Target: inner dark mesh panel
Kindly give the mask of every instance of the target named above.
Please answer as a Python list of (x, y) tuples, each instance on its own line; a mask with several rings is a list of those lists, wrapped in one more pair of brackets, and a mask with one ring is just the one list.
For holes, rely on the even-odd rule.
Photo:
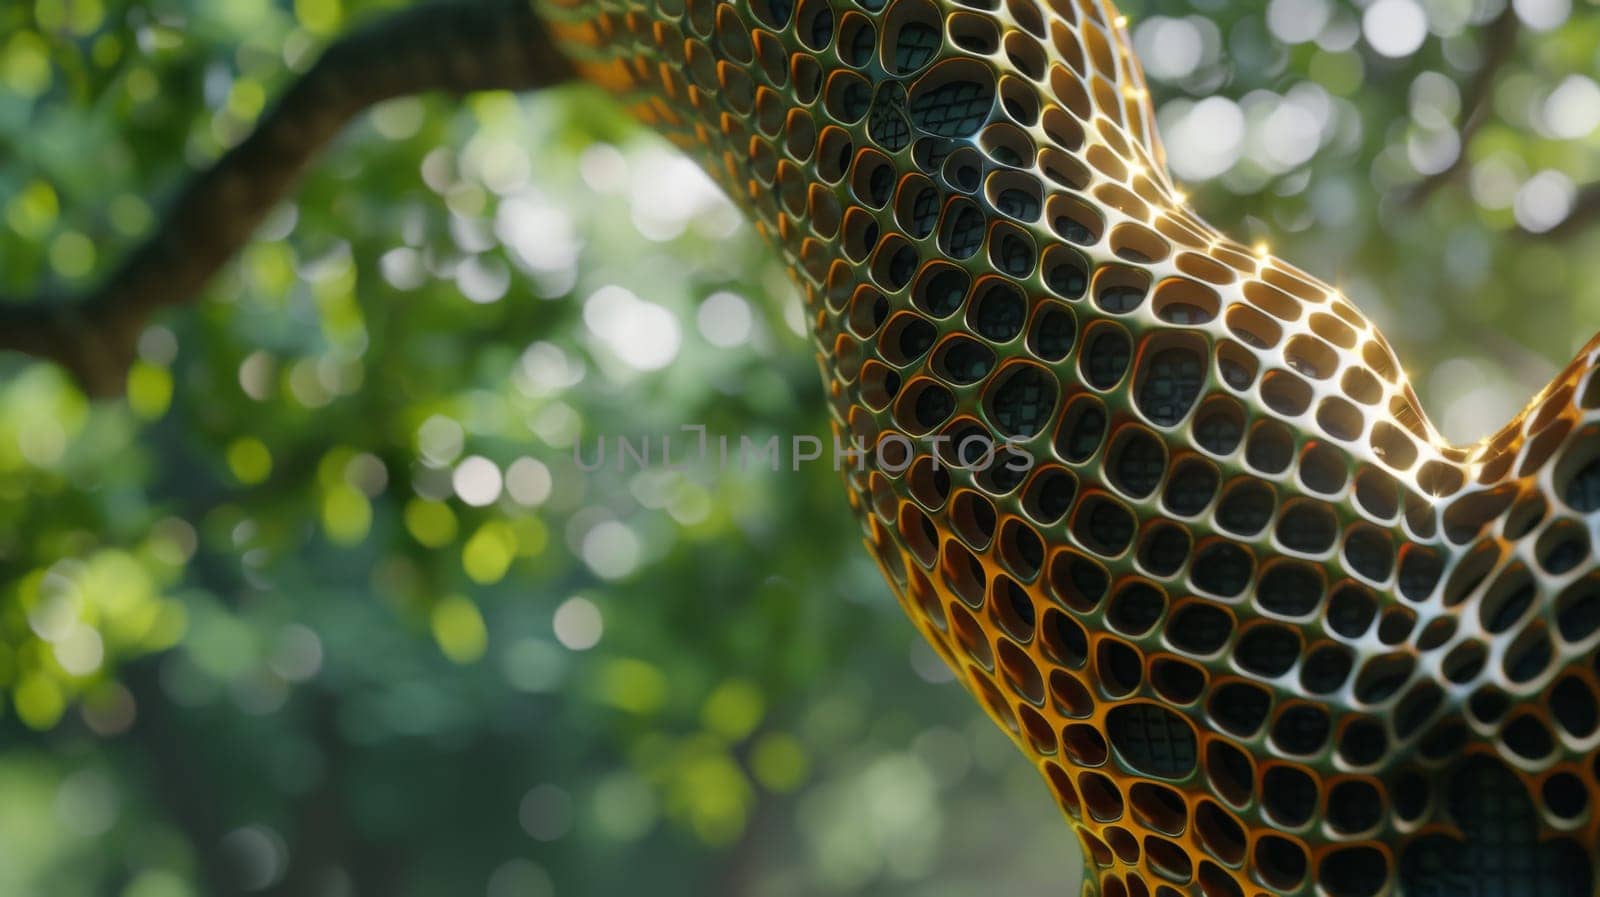
[(1081, 263), (1073, 262), (1058, 262), (1050, 266), (1046, 274), (1046, 284), (1055, 294), (1068, 298), (1077, 298), (1082, 296), (1087, 286), (1089, 276)]
[(1457, 720), (1446, 720), (1436, 724), (1427, 731), (1417, 745), (1418, 756), (1431, 761), (1445, 760), (1459, 755), (1468, 741), (1474, 736), (1465, 724)]
[(1245, 804), (1255, 794), (1254, 771), (1251, 759), (1241, 750), (1225, 741), (1215, 740), (1207, 744), (1205, 766), (1207, 776), (1212, 788), (1226, 799), (1235, 804)]
[(1139, 688), (1143, 678), (1143, 668), (1140, 655), (1134, 648), (1116, 639), (1106, 638), (1099, 643), (1097, 666), (1103, 690), (1119, 696), (1131, 694)]
[(1264, 723), (1271, 705), (1271, 696), (1262, 688), (1247, 683), (1235, 682), (1222, 685), (1214, 690), (1210, 704), (1210, 712), (1225, 730), (1241, 737), (1248, 737), (1260, 730)]
[(808, 8), (816, 11), (810, 16), (808, 27), (803, 28), (809, 45), (814, 48), (824, 48), (831, 44), (834, 31), (834, 15), (830, 8), (822, 4), (813, 4)]
[(1219, 455), (1227, 455), (1236, 449), (1243, 437), (1242, 417), (1228, 412), (1221, 405), (1212, 410), (1203, 411), (1194, 424), (1195, 440), (1205, 449)]
[(1163, 698), (1180, 705), (1190, 704), (1199, 699), (1206, 687), (1206, 678), (1204, 672), (1196, 664), (1170, 659), (1159, 659), (1152, 664), (1151, 673), (1152, 685)]
[(1029, 366), (1013, 368), (1009, 373), (1002, 372), (1002, 381), (993, 388), (990, 399), (994, 422), (1002, 436), (1028, 438), (1040, 432), (1054, 407), (1058, 389), (1055, 379), (1045, 369)]
[(872, 170), (867, 183), (867, 200), (872, 206), (881, 208), (888, 203), (894, 186), (894, 171), (889, 165), (882, 165)]
[(1596, 457), (1581, 467), (1567, 483), (1563, 495), (1565, 502), (1574, 509), (1585, 513), (1600, 510), (1600, 457)]
[(1219, 542), (1203, 547), (1194, 562), (1191, 576), (1196, 586), (1209, 593), (1223, 597), (1233, 597), (1243, 592), (1251, 577), (1252, 563), (1249, 554), (1237, 546), (1229, 543)]
[(1098, 304), (1107, 311), (1114, 313), (1124, 313), (1131, 312), (1142, 304), (1145, 294), (1142, 289), (1130, 286), (1112, 286), (1101, 290), (1097, 298)]
[(1273, 420), (1257, 425), (1251, 432), (1246, 445), (1246, 460), (1254, 468), (1264, 473), (1275, 474), (1285, 471), (1293, 459), (1294, 451), (1294, 438), (1283, 425)]
[(1594, 880), (1587, 858), (1575, 842), (1563, 837), (1540, 841), (1541, 825), (1531, 798), (1519, 780), (1502, 762), (1480, 755), (1463, 762), (1451, 778), (1445, 804), (1459, 834), (1426, 836), (1411, 843), (1401, 854), (1399, 877), (1406, 896), (1434, 897), (1592, 897)]
[(1027, 313), (1027, 304), (1020, 290), (1010, 283), (992, 281), (981, 287), (971, 319), (974, 328), (986, 338), (1001, 343), (1010, 341), (1021, 333)]
[(946, 160), (958, 145), (955, 141), (931, 136), (919, 138), (913, 146), (913, 156), (917, 166), (921, 171), (929, 173), (940, 171)]
[(1145, 570), (1157, 576), (1173, 576), (1181, 569), (1189, 554), (1190, 540), (1187, 531), (1182, 527), (1171, 524), (1158, 524), (1148, 530), (1141, 543), (1139, 561)]
[(976, 150), (969, 148), (962, 148), (952, 152), (944, 167), (944, 174), (946, 181), (958, 189), (971, 194), (976, 191), (980, 183), (983, 171), (983, 160)]
[(1278, 625), (1258, 625), (1248, 630), (1242, 635), (1236, 650), (1236, 657), (1243, 668), (1264, 677), (1276, 677), (1288, 672), (1299, 658), (1300, 640), (1292, 629)]
[(950, 440), (946, 448), (948, 457), (953, 457), (961, 466), (973, 468), (983, 465), (986, 457), (992, 452), (993, 439), (983, 428), (973, 425), (966, 425), (949, 434)]
[(851, 242), (855, 256), (865, 256), (876, 246), (881, 234), (881, 227), (874, 221), (867, 223), (865, 227), (861, 229), (859, 237), (847, 237)]
[(911, 137), (911, 127), (905, 116), (894, 106), (883, 101), (880, 95), (871, 108), (868, 120), (868, 134), (879, 145), (892, 152), (897, 152), (909, 145)]
[(983, 244), (985, 229), (985, 220), (977, 206), (963, 199), (952, 205), (945, 213), (945, 224), (940, 237), (940, 248), (953, 259), (967, 259), (976, 254)]
[(1299, 467), (1299, 479), (1310, 489), (1320, 493), (1331, 495), (1340, 491), (1349, 477), (1344, 467), (1345, 459), (1329, 443), (1311, 446), (1302, 456)]
[(1077, 491), (1076, 479), (1063, 470), (1056, 469), (1042, 472), (1029, 491), (1033, 497), (1032, 502), (1042, 522), (1052, 523), (1064, 516), (1070, 508)]
[(855, 66), (864, 66), (870, 61), (877, 44), (877, 35), (871, 27), (861, 27), (856, 29), (849, 39), (848, 46), (841, 51), (848, 63)]
[(1480, 621), (1489, 634), (1505, 633), (1517, 622), (1531, 605), (1535, 597), (1536, 591), (1532, 581), (1527, 581), (1502, 593), (1489, 595), (1480, 607)]
[(1026, 277), (1034, 267), (1035, 257), (1033, 247), (1024, 239), (1015, 235), (1007, 234), (1001, 238), (995, 260), (1004, 272), (1016, 277)]
[(1275, 835), (1267, 835), (1257, 842), (1254, 858), (1260, 877), (1271, 886), (1288, 891), (1297, 889), (1305, 878), (1309, 860), (1303, 848), (1286, 838)]
[(1503, 666), (1506, 673), (1512, 682), (1519, 683), (1530, 682), (1544, 673), (1550, 664), (1552, 648), (1549, 639), (1541, 633), (1536, 633), (1514, 647), (1507, 655)]
[(874, 332), (881, 326), (888, 316), (889, 308), (888, 300), (880, 294), (874, 294), (872, 298), (871, 327)]
[(1572, 534), (1543, 546), (1538, 560), (1541, 567), (1551, 574), (1559, 576), (1575, 568), (1589, 558), (1589, 546), (1584, 535)]
[(1378, 633), (1381, 641), (1385, 644), (1395, 645), (1403, 643), (1409, 639), (1415, 628), (1416, 615), (1405, 608), (1395, 607), (1385, 611), (1380, 621)]
[(1073, 552), (1064, 556), (1065, 560), (1059, 563), (1063, 573), (1058, 577), (1063, 599), (1075, 609), (1086, 612), (1094, 608), (1102, 601), (1109, 586), (1109, 576), (1099, 564)]
[(961, 269), (953, 267), (940, 267), (935, 273), (920, 280), (914, 292), (918, 305), (937, 317), (943, 318), (955, 313), (962, 306), (971, 278)]
[(1149, 360), (1136, 399), (1139, 409), (1154, 423), (1164, 426), (1173, 426), (1180, 422), (1198, 398), (1205, 379), (1205, 365), (1198, 353), (1185, 348), (1170, 348), (1156, 353)]
[(915, 419), (923, 428), (930, 429), (945, 421), (954, 411), (955, 404), (953, 395), (947, 390), (934, 386), (927, 386), (917, 397), (914, 413)]
[(896, 38), (894, 57), (896, 70), (902, 73), (911, 73), (921, 69), (931, 61), (940, 44), (940, 36), (935, 28), (920, 22), (908, 22), (901, 29)]
[(1270, 520), (1275, 504), (1275, 494), (1269, 485), (1261, 481), (1244, 479), (1230, 486), (1223, 496), (1217, 511), (1217, 521), (1223, 527), (1236, 535), (1253, 536), (1262, 531)]
[(995, 354), (988, 347), (973, 340), (963, 337), (955, 340), (942, 349), (942, 365), (945, 375), (954, 382), (961, 384), (968, 384), (981, 381), (995, 365)]
[(1244, 390), (1249, 388), (1253, 379), (1252, 371), (1233, 358), (1225, 357), (1218, 360), (1218, 368), (1224, 382), (1238, 390)]
[(975, 479), (979, 487), (992, 494), (999, 496), (1010, 494), (1023, 482), (1034, 461), (1029, 455), (1009, 449), (1002, 445), (997, 448), (994, 461), (977, 473)]
[(1330, 548), (1336, 536), (1336, 521), (1330, 509), (1320, 503), (1302, 503), (1286, 509), (1277, 528), (1278, 537), (1287, 546), (1293, 549), (1310, 553), (1320, 553)]
[(1105, 415), (1098, 405), (1092, 405), (1081, 410), (1067, 432), (1064, 448), (1066, 460), (1077, 463), (1086, 462), (1097, 453), (1105, 435), (1106, 420)]
[(1026, 222), (1037, 218), (1041, 209), (1040, 200), (1036, 194), (1014, 188), (1002, 191), (997, 198), (996, 208), (1003, 214)]
[(1524, 759), (1536, 761), (1545, 758), (1554, 748), (1555, 744), (1549, 729), (1537, 718), (1527, 713), (1510, 721), (1502, 732), (1501, 736), (1509, 748)]
[(1159, 318), (1170, 323), (1181, 324), (1202, 324), (1214, 319), (1215, 315), (1211, 310), (1189, 303), (1177, 301), (1171, 301), (1162, 305), (1158, 312)]
[(1302, 686), (1311, 694), (1330, 694), (1340, 689), (1348, 679), (1353, 666), (1353, 659), (1350, 650), (1339, 646), (1326, 645), (1312, 651), (1303, 663), (1300, 674)]
[(795, 0), (764, 0), (756, 5), (756, 9), (760, 10), (764, 6), (770, 15), (761, 17), (767, 24), (780, 30), (787, 25), (794, 15)]
[(913, 319), (900, 328), (898, 340), (898, 347), (901, 357), (907, 360), (914, 360), (919, 358), (931, 348), (936, 335), (932, 325), (922, 319)]
[(1172, 711), (1153, 704), (1135, 704), (1114, 707), (1107, 719), (1108, 738), (1123, 760), (1131, 767), (1146, 774), (1167, 778), (1181, 778), (1192, 772), (1197, 764), (1196, 739), (1192, 726)]
[(1127, 370), (1132, 350), (1129, 338), (1123, 330), (1107, 327), (1096, 329), (1084, 350), (1082, 366), (1085, 377), (1091, 385), (1103, 390), (1110, 389), (1118, 384)]
[(1052, 223), (1053, 229), (1069, 242), (1085, 246), (1093, 246), (1097, 241), (1093, 230), (1084, 223), (1070, 216), (1059, 216)]
[(915, 250), (909, 246), (902, 246), (891, 256), (888, 271), (888, 276), (885, 286), (891, 291), (899, 291), (909, 284), (917, 269), (919, 259)]
[(963, 494), (956, 499), (957, 531), (972, 544), (979, 547), (985, 546), (993, 535), (996, 521), (996, 514), (992, 504), (971, 492)]
[(1418, 820), (1427, 808), (1429, 799), (1429, 784), (1416, 770), (1406, 770), (1394, 777), (1390, 785), (1396, 813), (1402, 820)]
[(905, 223), (909, 234), (919, 238), (924, 238), (932, 234), (937, 225), (941, 197), (937, 190), (931, 187), (924, 187), (917, 195), (912, 204), (912, 218)]
[(1115, 556), (1120, 554), (1129, 546), (1134, 530), (1134, 520), (1131, 514), (1119, 504), (1107, 498), (1098, 498), (1091, 503), (1086, 502), (1086, 512), (1080, 511), (1073, 530), (1084, 543), (1098, 554), (1105, 556)]
[(1469, 698), (1467, 708), (1472, 717), (1484, 725), (1492, 725), (1503, 717), (1510, 702), (1504, 693), (1490, 687), (1486, 686), (1481, 688)]
[(1315, 811), (1319, 797), (1317, 785), (1307, 773), (1294, 767), (1274, 766), (1264, 774), (1262, 801), (1269, 814), (1276, 820), (1288, 826), (1299, 826), (1308, 820)]
[(1388, 747), (1388, 739), (1384, 728), (1380, 723), (1370, 720), (1356, 720), (1345, 728), (1339, 739), (1339, 753), (1348, 763), (1358, 767), (1374, 763), (1383, 757)]
[(1546, 780), (1541, 790), (1544, 803), (1551, 813), (1563, 819), (1577, 820), (1583, 816), (1589, 807), (1589, 796), (1586, 787), (1578, 777), (1568, 773), (1557, 773)]
[(1038, 536), (1031, 528), (1013, 520), (1006, 528), (1002, 549), (1007, 563), (1023, 577), (1030, 578), (1038, 572), (1044, 560), (1044, 547)]
[(1109, 618), (1117, 629), (1129, 635), (1140, 636), (1150, 631), (1165, 610), (1165, 597), (1163, 592), (1148, 583), (1135, 581), (1120, 589), (1113, 597), (1108, 612)]
[(1570, 643), (1580, 643), (1600, 629), (1600, 582), (1585, 580), (1571, 586), (1557, 599), (1557, 620), (1558, 630), (1564, 640)]
[(1088, 660), (1088, 639), (1083, 627), (1061, 612), (1052, 609), (1045, 612), (1042, 633), (1045, 640), (1045, 648), (1061, 663), (1070, 668), (1082, 667)]
[(985, 123), (994, 106), (994, 87), (992, 83), (961, 80), (955, 80), (926, 90), (911, 99), (908, 107), (912, 121), (919, 129), (942, 137), (959, 138), (972, 136)]
[(1212, 800), (1201, 801), (1195, 812), (1195, 830), (1215, 855), (1227, 862), (1237, 862), (1243, 857), (1247, 843), (1245, 832), (1241, 824)]
[(873, 98), (871, 88), (866, 82), (851, 82), (845, 87), (840, 97), (839, 113), (845, 122), (854, 123), (867, 115), (871, 107)]
[(1369, 704), (1379, 704), (1394, 696), (1405, 683), (1414, 666), (1414, 660), (1409, 657), (1390, 654), (1368, 661), (1358, 674), (1355, 691), (1357, 699)]
[(1285, 616), (1302, 616), (1310, 613), (1320, 605), (1324, 587), (1322, 577), (1313, 565), (1294, 562), (1281, 562), (1268, 567), (1263, 573), (1257, 588), (1257, 599), (1263, 609)]
[(1399, 578), (1399, 586), (1401, 595), (1413, 601), (1420, 602), (1426, 600), (1438, 583), (1443, 574), (1443, 561), (1437, 553), (1429, 549), (1412, 546), (1407, 549), (1401, 560)]
[(1200, 460), (1187, 460), (1176, 465), (1169, 479), (1163, 498), (1163, 503), (1172, 513), (1182, 516), (1195, 516), (1207, 507), (1216, 493), (1218, 485), (1218, 475), (1210, 465)]
[(1558, 724), (1575, 738), (1586, 738), (1592, 735), (1600, 724), (1600, 708), (1597, 704), (1596, 695), (1581, 679), (1574, 676), (1562, 680), (1552, 689), (1550, 700), (1551, 713)]
[(1288, 754), (1308, 756), (1318, 753), (1326, 743), (1331, 729), (1331, 720), (1327, 713), (1319, 707), (1301, 704), (1284, 710), (1273, 725), (1271, 737), (1274, 744), (1281, 750)]
[(1011, 146), (994, 146), (991, 152), (992, 158), (1003, 165), (1011, 167), (1021, 167), (1025, 162)]
[(1383, 889), (1391, 873), (1389, 860), (1379, 850), (1366, 846), (1340, 849), (1332, 852), (1321, 862), (1319, 882), (1333, 897), (1373, 897)]
[(1374, 528), (1361, 527), (1351, 533), (1345, 544), (1345, 558), (1352, 570), (1375, 582), (1385, 582), (1393, 569), (1395, 556), (1393, 544), (1385, 533)]
[(1161, 481), (1166, 465), (1166, 455), (1162, 443), (1149, 434), (1134, 430), (1120, 435), (1113, 449), (1109, 465), (1112, 482), (1133, 498), (1144, 498), (1153, 493)]
[(899, 374), (893, 371), (887, 371), (883, 373), (882, 386), (886, 396), (891, 399), (897, 394), (902, 381), (902, 379)]
[(1076, 332), (1076, 322), (1071, 312), (1060, 308), (1051, 307), (1044, 310), (1036, 319), (1031, 345), (1036, 354), (1043, 360), (1053, 362), (1064, 360), (1073, 348)]
[(1197, 656), (1211, 655), (1220, 649), (1231, 636), (1233, 629), (1233, 620), (1227, 612), (1208, 604), (1193, 601), (1176, 610), (1167, 628), (1167, 638), (1179, 649)]
[(1027, 593), (1014, 583), (1006, 579), (1002, 588), (998, 589), (998, 597), (1005, 613), (1022, 627), (1022, 632), (1012, 634), (1020, 635), (1025, 641), (1036, 625), (1036, 610)]

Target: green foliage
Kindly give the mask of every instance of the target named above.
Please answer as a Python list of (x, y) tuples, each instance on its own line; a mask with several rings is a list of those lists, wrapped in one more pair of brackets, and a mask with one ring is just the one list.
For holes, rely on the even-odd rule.
[[(600, 95), (580, 87), (542, 96), (393, 100), (355, 124), (196, 307), (167, 315), (142, 338), (126, 404), (90, 405), (54, 368), (0, 359), (0, 778), (3, 893), (153, 897), (207, 894), (943, 894), (1059, 892), (1073, 848), (1044, 789), (915, 638), (865, 554), (832, 470), (580, 471), (572, 447), (705, 425), (712, 434), (826, 434), (824, 406), (797, 301), (779, 264), (705, 182)], [(1206, 217), (1340, 283), (1384, 327), (1451, 435), (1476, 435), (1507, 415), (1590, 333), (1600, 300), (1592, 233), (1546, 244), (1518, 233), (1515, 193), (1546, 168), (1580, 184), (1597, 175), (1596, 135), (1554, 137), (1544, 114), (1553, 85), (1596, 68), (1600, 30), (1591, 14), (1521, 39), (1461, 176), (1414, 210), (1400, 202), (1430, 137), (1460, 121), (1448, 85), (1466, 82), (1477, 57), (1467, 2), (1427, 3), (1439, 32), (1406, 58), (1384, 58), (1360, 40), (1358, 7), (1335, 3), (1322, 42), (1285, 43), (1256, 3), (1167, 0), (1126, 5), (1137, 29), (1178, 16), (1202, 43), (1196, 65), (1153, 81), (1170, 138), (1204, 96), (1236, 100), (1245, 126), (1233, 165), (1189, 187)], [(0, 284), (14, 294), (83, 289), (155, 225), (154, 199), (240, 136), (327, 37), (390, 4), (328, 0), (42, 0), (0, 7)], [(645, 334), (616, 325), (617, 307), (658, 324)]]

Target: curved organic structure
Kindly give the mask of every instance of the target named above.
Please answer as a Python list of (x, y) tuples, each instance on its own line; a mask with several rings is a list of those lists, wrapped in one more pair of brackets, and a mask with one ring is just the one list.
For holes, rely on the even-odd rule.
[(1086, 895), (1591, 895), (1600, 837), (1596, 645), (1600, 635), (1600, 586), (1593, 551), (1600, 492), (1600, 352), (1588, 350), (1499, 434), (1477, 446), (1451, 447), (1430, 425), (1383, 336), (1338, 292), (1276, 258), (1229, 241), (1191, 213), (1167, 176), (1144, 84), (1117, 12), (1102, 0), (607, 0), (545, 3), (544, 16), (585, 77), (623, 94), (641, 118), (700, 159), (786, 256), (804, 293), (838, 434), (875, 447), (872, 463), (848, 479), (866, 541), (917, 626), (1040, 770), (1081, 837), (1091, 875)]
[(189, 297), (342, 120), (377, 98), (420, 88), (539, 87), (571, 73), (546, 47), (546, 27), (581, 76), (618, 92), (644, 120), (701, 161), (786, 257), (804, 294), (838, 435), (872, 447), (870, 462), (847, 479), (866, 543), (916, 625), (1041, 772), (1082, 840), (1089, 873), (1082, 894), (1110, 896), (1586, 897), (1600, 886), (1600, 563), (1600, 341), (1591, 346), (1497, 435), (1471, 447), (1449, 446), (1430, 425), (1385, 339), (1339, 292), (1266, 253), (1232, 242), (1191, 213), (1167, 174), (1141, 72), (1109, 0), (501, 0), (460, 8), (424, 8), (402, 32), (377, 29), (339, 43), (247, 140), (181, 198), (164, 231), (100, 292), (77, 304), (45, 301), (7, 309), (0, 345), (58, 359), (95, 392), (115, 392), (139, 322), (155, 307)]

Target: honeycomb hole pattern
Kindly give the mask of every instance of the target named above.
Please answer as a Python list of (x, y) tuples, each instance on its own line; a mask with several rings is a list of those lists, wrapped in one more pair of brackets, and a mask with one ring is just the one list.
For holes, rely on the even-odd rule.
[(1526, 410), (1479, 446), (1451, 447), (1431, 427), (1384, 338), (1337, 289), (1214, 230), (1189, 209), (1167, 174), (1151, 103), (1123, 21), (1105, 0), (533, 0), (585, 77), (617, 93), (643, 121), (696, 157), (784, 257), (805, 299), (837, 433), (874, 446), (869, 463), (844, 475), (866, 542), (912, 621), (1035, 766), (1085, 849), (1084, 895), (1400, 897), (1594, 894), (1600, 846), (1600, 585), (1595, 540), (1600, 504), (1600, 344), (1591, 343)]

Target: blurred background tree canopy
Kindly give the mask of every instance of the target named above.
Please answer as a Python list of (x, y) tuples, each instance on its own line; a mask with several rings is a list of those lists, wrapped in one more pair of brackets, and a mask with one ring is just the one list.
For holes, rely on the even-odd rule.
[[(90, 403), (59, 369), (10, 355), (0, 365), (0, 893), (48, 897), (225, 895), (962, 895), (1075, 893), (1077, 852), (1044, 788), (907, 626), (864, 551), (832, 470), (580, 471), (572, 446), (705, 424), (713, 434), (826, 434), (824, 406), (797, 299), (782, 267), (699, 172), (589, 88), (390, 100), (354, 124), (195, 307), (165, 314), (143, 334), (124, 403)], [(1203, 215), (1341, 285), (1390, 335), (1446, 435), (1471, 441), (1505, 421), (1600, 323), (1600, 167), (1600, 21), (1595, 0), (1128, 0), (1137, 48), (1148, 66), (1173, 167)], [(327, 40), (397, 4), (369, 0), (25, 0), (0, 5), (0, 292), (84, 290), (154, 226), (163, 196), (237, 140)]]

